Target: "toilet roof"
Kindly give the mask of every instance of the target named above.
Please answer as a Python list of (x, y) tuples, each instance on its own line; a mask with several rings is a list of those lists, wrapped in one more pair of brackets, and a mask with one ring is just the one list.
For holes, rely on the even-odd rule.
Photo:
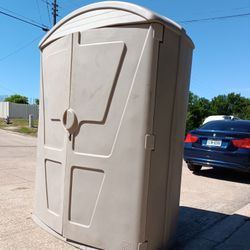
[(157, 22), (162, 24), (171, 28), (177, 32), (180, 31), (185, 33), (185, 30), (179, 25), (173, 21), (167, 18), (153, 12), (143, 7), (130, 3), (124, 2), (110, 1), (106, 1), (88, 5), (78, 9), (74, 11), (65, 17), (52, 28), (45, 36), (40, 43), (39, 46), (41, 49), (48, 44), (57, 39), (63, 36), (76, 32), (81, 32), (85, 30), (103, 27), (126, 24), (138, 23), (142, 23)]

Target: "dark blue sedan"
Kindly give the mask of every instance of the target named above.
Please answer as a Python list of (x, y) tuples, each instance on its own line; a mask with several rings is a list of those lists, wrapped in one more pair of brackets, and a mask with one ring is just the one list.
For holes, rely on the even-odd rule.
[(221, 120), (217, 121), (212, 121), (205, 124), (198, 129), (189, 132), (186, 137), (184, 151), (184, 158), (190, 170), (196, 172), (200, 170), (204, 166), (230, 168), (250, 172), (250, 121), (246, 120)]

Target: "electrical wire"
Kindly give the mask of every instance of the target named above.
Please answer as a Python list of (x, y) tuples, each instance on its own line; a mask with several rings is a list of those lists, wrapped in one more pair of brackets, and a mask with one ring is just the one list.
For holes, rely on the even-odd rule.
[(5, 90), (13, 94), (16, 94), (17, 92), (9, 89), (1, 85), (0, 84), (0, 88)]
[(52, 5), (52, 3), (47, 0), (40, 0), (43, 2), (49, 5)]
[[(79, 4), (76, 3), (71, 1), (72, 2), (69, 1), (64, 2), (60, 3), (61, 7), (62, 5), (65, 7), (61, 8), (63, 7), (60, 8), (65, 9), (66, 6), (66, 8), (69, 7), (74, 8), (74, 9), (78, 7), (79, 9)], [(80, 0), (76, 0), (78, 1)]]
[(4, 12), (0, 10), (0, 14), (2, 14), (11, 18), (18, 20), (27, 24), (29, 24), (35, 27), (41, 28), (43, 31), (47, 31), (49, 30), (47, 26), (43, 25), (37, 24), (33, 22), (23, 19), (8, 13)]
[(46, 4), (47, 9), (48, 17), (50, 25), (51, 27), (52, 24), (50, 15), (49, 6), (50, 4), (52, 4), (47, 1), (43, 1), (45, 0), (42, 1)]
[[(5, 8), (1, 6), (0, 7), (1, 10), (6, 12), (11, 13), (20, 18), (22, 18), (38, 25), (41, 25), (41, 23), (38, 22), (30, 18), (24, 16), (20, 14)], [(46, 26), (44, 25), (42, 24), (43, 26)]]
[(250, 16), (250, 13), (242, 13), (244, 14), (229, 15), (225, 16), (213, 17), (206, 18), (196, 19), (186, 20), (182, 20), (179, 21), (177, 22), (185, 24), (192, 23), (206, 21), (224, 20), (226, 19), (237, 18), (243, 17)]
[(40, 20), (41, 23), (43, 23), (42, 19), (41, 12), (38, 0), (35, 0), (36, 2), (37, 7)]
[(24, 45), (18, 48), (6, 55), (0, 58), (0, 62), (17, 53), (24, 49), (32, 44), (36, 41), (40, 39), (41, 37), (41, 35), (40, 35), (34, 39), (30, 41)]

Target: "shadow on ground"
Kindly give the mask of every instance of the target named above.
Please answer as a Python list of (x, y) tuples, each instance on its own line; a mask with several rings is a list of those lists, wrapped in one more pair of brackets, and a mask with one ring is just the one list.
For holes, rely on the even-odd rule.
[(250, 184), (250, 173), (246, 172), (242, 172), (236, 171), (229, 169), (222, 169), (218, 168), (214, 169), (212, 168), (208, 168), (210, 169), (204, 169), (194, 174), (199, 175), (205, 177), (217, 179), (227, 181), (241, 183), (246, 184)]
[[(250, 219), (244, 216), (239, 215), (235, 215), (230, 217), (226, 214), (187, 207), (183, 206), (179, 208), (179, 215), (177, 227), (177, 231), (175, 239), (173, 240), (173, 244), (171, 250), (177, 250), (186, 249), (184, 250), (193, 249), (199, 249), (200, 245), (196, 248), (195, 244), (190, 243), (193, 239), (198, 238), (205, 232), (210, 232), (211, 229), (212, 234), (208, 233), (214, 241), (213, 243), (216, 245), (220, 245), (220, 240), (230, 239), (231, 236), (234, 237), (230, 232), (230, 228), (226, 226), (228, 230), (225, 230), (225, 235), (220, 229), (224, 227), (218, 226), (223, 223), (225, 218), (229, 223), (228, 224), (229, 226), (231, 222), (231, 226), (232, 230), (234, 230), (232, 224), (235, 224), (236, 227), (238, 223), (243, 224)], [(213, 234), (218, 235), (218, 239), (213, 238)], [(193, 248), (188, 248), (191, 244)], [(209, 247), (205, 249), (210, 249)], [(215, 241), (218, 240), (218, 242)]]
[(226, 216), (225, 214), (214, 212), (204, 210), (181, 206), (179, 209), (179, 215), (177, 227), (177, 231), (175, 243), (172, 249), (182, 249), (189, 240), (193, 238), (201, 232), (207, 229), (212, 226), (219, 221), (225, 218)]

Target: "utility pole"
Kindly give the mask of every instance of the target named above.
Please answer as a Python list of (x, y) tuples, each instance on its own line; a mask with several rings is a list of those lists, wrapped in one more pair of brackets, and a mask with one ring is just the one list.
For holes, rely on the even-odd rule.
[(57, 21), (56, 18), (58, 16), (57, 11), (58, 13), (58, 7), (57, 0), (54, 0), (52, 6), (53, 21), (53, 25), (55, 25)]

